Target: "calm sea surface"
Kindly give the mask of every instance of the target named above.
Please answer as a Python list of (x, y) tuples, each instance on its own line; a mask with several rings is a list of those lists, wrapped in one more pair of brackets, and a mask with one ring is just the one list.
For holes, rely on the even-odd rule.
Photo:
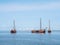
[(49, 35), (48, 33), (44, 34), (35, 33), (27, 32), (19, 31), (15, 34), (12, 34), (8, 31), (0, 31), (0, 45), (60, 45), (60, 32), (59, 31), (50, 33)]

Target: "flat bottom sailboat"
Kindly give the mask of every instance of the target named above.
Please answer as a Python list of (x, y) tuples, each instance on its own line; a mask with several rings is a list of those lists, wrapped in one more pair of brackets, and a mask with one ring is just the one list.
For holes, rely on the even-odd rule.
[(11, 29), (10, 33), (16, 33), (15, 25), (15, 21), (14, 19), (13, 24), (14, 24), (13, 29)]
[(38, 30), (32, 30), (32, 33), (45, 33), (46, 32), (45, 29), (41, 29), (42, 26), (41, 21), (41, 17), (40, 19), (40, 29)]

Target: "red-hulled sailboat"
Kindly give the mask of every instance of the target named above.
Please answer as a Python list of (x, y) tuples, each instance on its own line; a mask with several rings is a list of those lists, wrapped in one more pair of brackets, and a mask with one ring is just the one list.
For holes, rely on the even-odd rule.
[(45, 33), (46, 32), (44, 28), (43, 30), (42, 28), (41, 17), (40, 20), (40, 29), (38, 30), (32, 30), (32, 33)]

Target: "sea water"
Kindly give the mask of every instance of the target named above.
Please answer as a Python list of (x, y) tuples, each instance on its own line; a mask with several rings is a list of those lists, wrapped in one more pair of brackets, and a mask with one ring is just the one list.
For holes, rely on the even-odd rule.
[(33, 33), (26, 31), (28, 32), (24, 31), (17, 31), (17, 33), (16, 34), (12, 34), (8, 31), (0, 31), (0, 45), (60, 45), (60, 32), (54, 32), (42, 34), (40, 33)]

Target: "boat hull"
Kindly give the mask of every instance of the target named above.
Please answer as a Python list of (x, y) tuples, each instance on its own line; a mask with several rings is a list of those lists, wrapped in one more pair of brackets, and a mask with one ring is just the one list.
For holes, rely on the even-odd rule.
[(45, 33), (45, 30), (32, 30), (32, 33)]
[(16, 30), (11, 30), (10, 32), (12, 33), (16, 33)]
[(48, 30), (48, 33), (51, 33), (51, 30)]

